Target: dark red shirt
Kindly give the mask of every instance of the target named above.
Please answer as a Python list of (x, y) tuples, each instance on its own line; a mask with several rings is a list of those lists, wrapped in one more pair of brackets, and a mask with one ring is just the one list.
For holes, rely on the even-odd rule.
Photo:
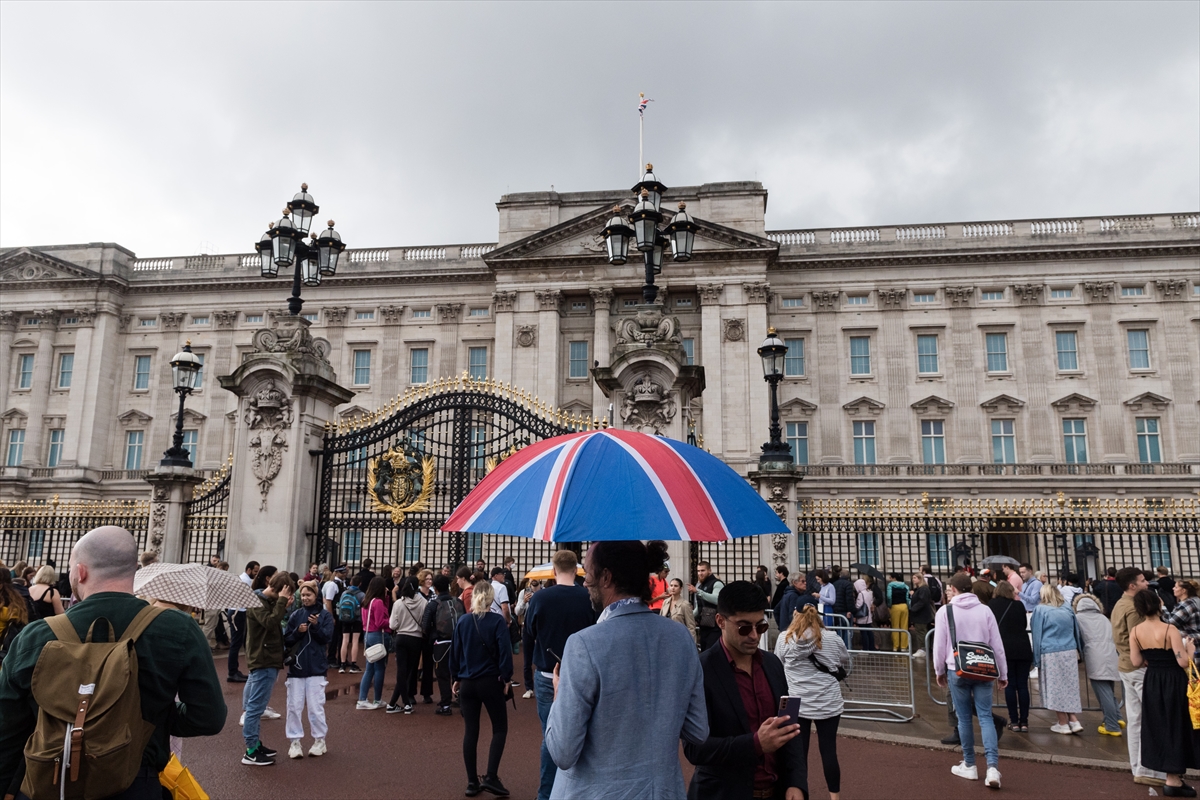
[(746, 712), (748, 725), (754, 733), (753, 739), (756, 752), (761, 758), (754, 775), (754, 787), (755, 791), (775, 788), (778, 778), (775, 766), (775, 753), (763, 753), (757, 731), (764, 721), (777, 715), (777, 705), (772, 691), (762, 666), (763, 659), (761, 649), (753, 654), (750, 674), (738, 668), (722, 639), (721, 645), (728, 660)]

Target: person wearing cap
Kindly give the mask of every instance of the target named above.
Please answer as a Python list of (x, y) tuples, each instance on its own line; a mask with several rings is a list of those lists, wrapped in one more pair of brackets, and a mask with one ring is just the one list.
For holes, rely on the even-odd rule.
[(341, 668), (345, 666), (341, 661), (340, 654), (340, 648), (342, 637), (342, 626), (338, 616), (336, 606), (341, 593), (345, 587), (348, 574), (348, 566), (343, 563), (334, 568), (326, 577), (321, 589), (324, 606), (334, 619), (334, 625), (333, 632), (327, 647), (327, 660), (330, 667)]

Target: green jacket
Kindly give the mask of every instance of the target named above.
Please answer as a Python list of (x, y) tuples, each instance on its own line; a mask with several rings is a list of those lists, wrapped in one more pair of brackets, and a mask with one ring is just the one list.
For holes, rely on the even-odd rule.
[(287, 616), (288, 604), (282, 597), (270, 598), (260, 594), (261, 607), (247, 609), (247, 632), (246, 647), (248, 668), (252, 670), (266, 668), (283, 669), (284, 663), (283, 622)]
[[(171, 609), (157, 616), (134, 646), (138, 657), (138, 674), (142, 717), (156, 727), (143, 756), (143, 765), (159, 773), (170, 759), (169, 736), (212, 736), (222, 731), (227, 711), (211, 653), (201, 627), (187, 614)], [(37, 708), (31, 692), (32, 673), (45, 644), (56, 638), (44, 620), (39, 620), (28, 625), (13, 642), (0, 670), (0, 795), (10, 787), (19, 773), (23, 774), (23, 747), (36, 726)], [(129, 594), (110, 592), (94, 594), (70, 607), (66, 613), (82, 640), (93, 622), (101, 616), (109, 621), (118, 637), (146, 603)]]

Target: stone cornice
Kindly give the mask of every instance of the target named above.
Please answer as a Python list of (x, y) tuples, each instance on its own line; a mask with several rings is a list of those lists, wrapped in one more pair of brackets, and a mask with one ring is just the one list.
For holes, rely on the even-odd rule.
[(1008, 250), (989, 249), (942, 251), (858, 253), (841, 254), (826, 252), (798, 253), (781, 253), (771, 264), (771, 269), (788, 270), (834, 269), (888, 267), (917, 268), (926, 266), (1033, 262), (1051, 260), (1084, 260), (1181, 257), (1200, 257), (1200, 244), (1186, 243), (1173, 243), (1158, 245), (1147, 243), (1134, 243), (1124, 246), (1117, 246), (1108, 241), (1089, 247), (1064, 247), (1024, 248)]

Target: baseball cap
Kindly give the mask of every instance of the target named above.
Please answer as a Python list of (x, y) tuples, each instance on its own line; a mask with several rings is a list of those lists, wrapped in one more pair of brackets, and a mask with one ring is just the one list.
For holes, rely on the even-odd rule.
[(348, 573), (348, 566), (344, 564), (341, 564), (334, 569), (334, 572), (343, 573)]

